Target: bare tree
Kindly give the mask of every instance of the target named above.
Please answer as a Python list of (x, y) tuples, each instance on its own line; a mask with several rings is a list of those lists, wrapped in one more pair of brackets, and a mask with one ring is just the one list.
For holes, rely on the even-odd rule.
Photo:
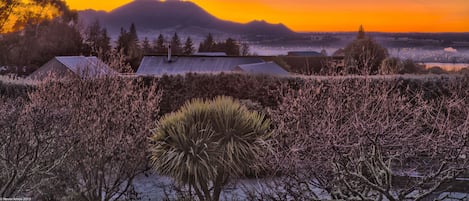
[(288, 92), (278, 110), (271, 112), (271, 118), (278, 126), (272, 141), (277, 152), (267, 161), (268, 167), (277, 167), (274, 171), (289, 178), (291, 182), (282, 185), (282, 192), (291, 197), (300, 196), (305, 190), (298, 191), (305, 186), (319, 198), (318, 191), (311, 188), (321, 189), (328, 192), (327, 196), (333, 199), (358, 200), (419, 200), (431, 194), (446, 190), (454, 180), (469, 168), (469, 163), (467, 158), (468, 150), (469, 117), (468, 102), (466, 98), (468, 92), (464, 84), (468, 79), (450, 80), (447, 88), (450, 94), (429, 98), (422, 90), (408, 91), (404, 94), (392, 82), (372, 80), (364, 78), (346, 79), (339, 78), (331, 81), (311, 81), (298, 91), (292, 90)]
[(37, 102), (33, 99), (30, 103), (20, 98), (14, 99), (7, 99), (1, 98), (0, 115), (0, 197), (15, 197), (21, 195), (30, 195), (46, 181), (53, 177), (53, 172), (59, 168), (70, 153), (70, 147), (62, 145), (62, 140), (66, 135), (62, 127), (58, 126), (68, 121), (67, 115), (58, 111), (48, 111), (46, 108), (36, 107)]
[[(147, 139), (159, 111), (159, 103), (161, 95), (154, 86), (147, 87), (141, 82), (134, 80), (128, 80), (116, 77), (108, 77), (103, 79), (91, 80), (74, 79), (70, 81), (60, 82), (51, 82), (41, 86), (31, 95), (38, 98), (40, 108), (54, 112), (67, 114), (69, 121), (61, 122), (67, 134), (64, 144), (73, 148), (66, 161), (56, 173), (58, 180), (67, 186), (65, 196), (72, 199), (89, 200), (118, 200), (126, 196), (133, 185), (133, 179), (147, 168)], [(50, 192), (54, 194), (58, 194), (60, 199), (60, 192)]]

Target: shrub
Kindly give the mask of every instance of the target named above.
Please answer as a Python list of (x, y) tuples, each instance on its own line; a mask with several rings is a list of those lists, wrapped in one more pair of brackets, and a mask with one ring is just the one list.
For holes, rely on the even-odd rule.
[(438, 66), (434, 66), (427, 69), (427, 71), (428, 73), (433, 74), (447, 74), (448, 72), (442, 68)]
[(404, 70), (403, 68), (403, 73), (412, 74), (419, 74), (424, 73), (426, 72), (425, 67), (426, 66), (417, 64), (413, 61), (409, 59), (408, 59), (404, 61), (403, 60)]
[(351, 43), (344, 49), (345, 53), (345, 67), (346, 73), (355, 74), (367, 75), (372, 74), (377, 74), (381, 65), (382, 61), (388, 56), (388, 51), (383, 47), (374, 41), (370, 38), (367, 37), (362, 39), (357, 39)]
[(469, 106), (467, 77), (462, 79), (453, 77), (442, 82), (437, 91), (433, 91), (438, 82), (431, 80), (432, 86), (428, 86), (426, 82), (419, 80), (412, 84), (405, 80), (340, 79), (308, 82), (299, 90), (290, 90), (284, 97), (277, 110), (271, 111), (271, 118), (277, 127), (273, 133), (273, 150), (278, 150), (266, 162), (284, 175), (286, 183), (275, 183), (274, 189), (285, 189), (281, 191), (272, 190), (283, 196), (292, 197), (296, 200), (312, 199), (320, 199), (317, 188), (323, 189), (331, 199), (358, 200), (379, 200), (384, 198), (388, 200), (417, 200), (422, 199), (434, 192), (446, 189), (447, 184), (469, 169), (468, 151), (467, 147), (469, 127)]
[(29, 94), (30, 101), (31, 124), (39, 128), (46, 126), (55, 129), (49, 134), (59, 136), (58, 143), (67, 150), (66, 157), (62, 158), (61, 163), (51, 163), (57, 166), (52, 173), (54, 179), (42, 180), (46, 183), (38, 188), (35, 195), (42, 198), (51, 197), (60, 200), (119, 200), (125, 197), (132, 188), (134, 177), (147, 169), (147, 139), (150, 135), (151, 124), (158, 118), (160, 94), (156, 89), (156, 85), (149, 87), (144, 87), (142, 83), (134, 80), (115, 77), (108, 77), (100, 79), (90, 80), (74, 79), (61, 82), (57, 81), (49, 82), (39, 85), (35, 91)]
[(181, 109), (162, 118), (159, 123), (155, 133), (151, 138), (151, 158), (154, 169), (161, 174), (169, 176), (176, 180), (179, 184), (188, 185), (189, 189), (193, 189), (200, 200), (218, 200), (223, 186), (227, 184), (229, 180), (243, 175), (255, 169), (259, 158), (264, 154), (265, 139), (269, 136), (270, 123), (262, 114), (248, 111), (246, 107), (231, 98), (222, 96), (210, 101), (203, 101), (199, 99), (195, 99), (185, 104)]
[(381, 65), (380, 70), (380, 74), (397, 74), (402, 73), (404, 67), (402, 62), (401, 62), (399, 58), (391, 57), (392, 58), (388, 58), (384, 59)]

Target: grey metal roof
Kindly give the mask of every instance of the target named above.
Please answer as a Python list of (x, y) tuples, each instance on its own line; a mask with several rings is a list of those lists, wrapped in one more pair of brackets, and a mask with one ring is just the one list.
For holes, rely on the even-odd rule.
[(243, 64), (248, 64), (264, 62), (261, 58), (251, 57), (232, 57), (200, 56), (174, 57), (169, 62), (166, 56), (145, 56), (141, 62), (136, 74), (139, 75), (162, 75), (166, 74), (170, 75), (175, 74), (185, 74), (190, 72), (197, 73), (212, 73), (229, 72), (233, 71), (236, 67)]
[(65, 78), (71, 76), (77, 75), (83, 78), (98, 77), (117, 74), (117, 73), (102, 61), (95, 57), (73, 56), (60, 56), (52, 59), (30, 75), (29, 77), (33, 79), (44, 79), (51, 75), (55, 76), (55, 78)]
[(276, 75), (285, 76), (290, 74), (280, 66), (273, 62), (263, 62), (261, 63), (246, 64), (240, 65), (238, 66), (237, 70), (240, 70), (244, 72), (258, 74), (263, 74)]
[(108, 75), (117, 73), (113, 70), (111, 68), (96, 57), (73, 56), (62, 56), (60, 57), (56, 57), (54, 58), (75, 73), (83, 77), (94, 77)]
[(228, 55), (224, 52), (198, 52), (192, 55), (196, 56), (226, 56)]
[(116, 71), (111, 68), (101, 60), (96, 57), (92, 56), (93, 57), (86, 57), (87, 60), (99, 71), (101, 75), (106, 75), (119, 74)]
[(322, 56), (321, 53), (314, 51), (289, 51), (288, 54), (290, 56)]

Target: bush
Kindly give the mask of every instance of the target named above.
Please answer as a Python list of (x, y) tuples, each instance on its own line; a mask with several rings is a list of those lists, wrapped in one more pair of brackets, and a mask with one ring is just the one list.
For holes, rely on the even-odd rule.
[(344, 49), (345, 53), (345, 67), (346, 73), (355, 74), (367, 75), (372, 74), (377, 74), (381, 65), (382, 61), (388, 56), (388, 51), (383, 47), (370, 38), (366, 37), (361, 39), (357, 39), (351, 43)]
[(27, 97), (28, 92), (30, 92), (33, 88), (32, 86), (19, 84), (15, 84), (4, 82), (0, 80), (0, 96), (7, 98)]
[(377, 200), (381, 199), (396, 200), (421, 199), (432, 193), (446, 188), (457, 177), (469, 169), (468, 149), (467, 149), (469, 126), (468, 78), (453, 77), (436, 80), (410, 80), (394, 79), (384, 80), (362, 79), (339, 79), (307, 82), (300, 90), (291, 90), (287, 92), (277, 110), (271, 112), (271, 119), (277, 127), (273, 133), (273, 149), (278, 151), (265, 161), (273, 170), (281, 173), (287, 183), (278, 182), (270, 189), (279, 196), (291, 197), (295, 200), (322, 199), (317, 188), (323, 189), (332, 200)]
[(276, 107), (279, 100), (279, 95), (283, 88), (295, 87), (301, 83), (302, 79), (290, 78), (281, 78), (269, 76), (259, 75), (231, 74), (221, 74), (216, 75), (202, 74), (188, 74), (184, 76), (178, 75), (174, 76), (150, 77), (142, 77), (145, 83), (149, 84), (154, 83), (158, 83), (158, 89), (165, 91), (161, 103), (161, 115), (175, 111), (181, 107), (187, 101), (196, 98), (210, 99), (215, 97), (224, 95), (239, 99), (248, 99), (259, 103), (264, 107)]
[(399, 58), (391, 57), (392, 58), (388, 58), (384, 59), (381, 65), (380, 70), (380, 74), (401, 74), (404, 68), (403, 64), (400, 60)]
[(36, 128), (51, 127), (52, 131), (43, 133), (61, 137), (55, 141), (67, 150), (62, 152), (64, 156), (59, 163), (53, 163), (56, 168), (51, 171), (52, 179), (43, 180), (35, 195), (43, 199), (50, 197), (60, 200), (122, 200), (132, 188), (134, 177), (147, 169), (147, 139), (150, 135), (152, 124), (158, 117), (161, 93), (156, 90), (156, 85), (145, 88), (141, 82), (114, 77), (108, 77), (101, 79), (90, 80), (74, 79), (61, 82), (57, 81), (49, 82), (39, 85), (35, 91), (29, 94), (30, 101), (29, 105), (31, 118), (29, 122)]
[(426, 72), (425, 67), (426, 66), (417, 64), (413, 61), (409, 59), (403, 61), (404, 69), (403, 68), (403, 73), (410, 74), (421, 74)]
[(434, 66), (427, 69), (427, 71), (428, 73), (433, 74), (447, 74), (448, 72), (442, 68), (438, 66)]
[(189, 189), (193, 189), (200, 200), (218, 200), (223, 186), (227, 184), (229, 180), (243, 175), (255, 169), (257, 161), (265, 152), (265, 140), (269, 135), (270, 123), (260, 113), (250, 111), (232, 98), (221, 96), (211, 101), (193, 100), (185, 104), (181, 109), (162, 118), (159, 123), (155, 133), (151, 138), (151, 157), (154, 169), (161, 174), (169, 176), (176, 180), (179, 184), (188, 185)]

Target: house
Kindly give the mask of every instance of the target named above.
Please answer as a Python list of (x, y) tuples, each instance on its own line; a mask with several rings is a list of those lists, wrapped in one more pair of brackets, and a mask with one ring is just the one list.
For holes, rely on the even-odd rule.
[(233, 72), (238, 65), (261, 63), (265, 61), (257, 57), (242, 57), (220, 56), (184, 56), (172, 57), (169, 55), (167, 56), (145, 56), (142, 61), (136, 73), (138, 75), (173, 75), (191, 73), (211, 73), (215, 74), (224, 72), (225, 73)]
[(35, 71), (28, 77), (35, 80), (42, 80), (50, 76), (55, 76), (54, 78), (60, 79), (72, 77), (89, 78), (93, 78), (111, 75), (117, 75), (118, 73), (116, 72), (96, 57), (72, 56), (63, 56), (59, 57), (55, 57)]
[(286, 76), (290, 73), (275, 63), (273, 62), (262, 62), (260, 63), (246, 64), (238, 65), (234, 70), (236, 71), (248, 73), (253, 74), (263, 74), (281, 76)]

